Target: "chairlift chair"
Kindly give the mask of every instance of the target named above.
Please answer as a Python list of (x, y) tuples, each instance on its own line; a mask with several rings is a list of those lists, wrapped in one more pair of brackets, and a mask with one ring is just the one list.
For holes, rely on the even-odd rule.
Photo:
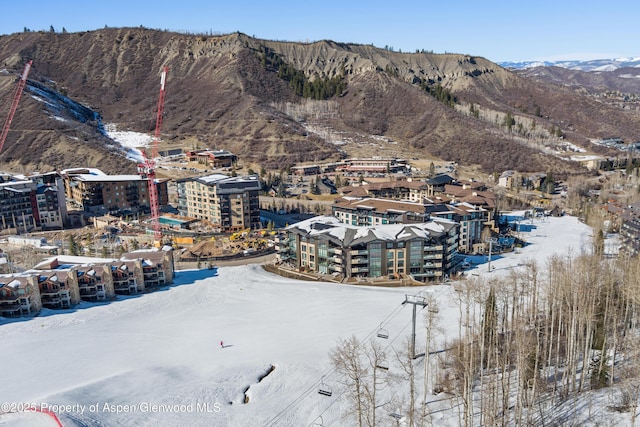
[(385, 329), (382, 327), (382, 323), (381, 322), (377, 335), (377, 337), (384, 339), (388, 339), (389, 337), (389, 332)]
[(318, 393), (325, 396), (332, 396), (332, 388), (328, 385), (324, 383), (323, 377), (321, 380), (321, 384), (318, 390)]

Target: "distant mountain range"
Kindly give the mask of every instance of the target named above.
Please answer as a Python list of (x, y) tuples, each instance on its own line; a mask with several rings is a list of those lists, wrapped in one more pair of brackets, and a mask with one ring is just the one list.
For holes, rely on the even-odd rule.
[(576, 60), (546, 61), (531, 61), (509, 62), (502, 62), (498, 63), (501, 67), (512, 69), (520, 69), (538, 67), (549, 67), (554, 66), (573, 70), (586, 71), (614, 71), (620, 68), (636, 68), (640, 67), (640, 57), (622, 57), (624, 58), (606, 59), (600, 59), (584, 61)]

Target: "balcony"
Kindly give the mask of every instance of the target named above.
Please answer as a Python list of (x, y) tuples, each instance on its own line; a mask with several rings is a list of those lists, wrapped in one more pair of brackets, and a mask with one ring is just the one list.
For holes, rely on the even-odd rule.
[(440, 245), (436, 245), (438, 246), (425, 246), (424, 249), (425, 252), (441, 252), (444, 250), (444, 246)]
[(131, 281), (131, 282), (127, 280), (128, 281), (115, 282), (114, 280), (114, 289), (115, 293), (120, 294), (132, 294), (137, 292), (137, 287), (135, 283), (135, 281)]
[(368, 255), (368, 251), (365, 249), (363, 250), (351, 250), (350, 253), (351, 256), (366, 256)]
[(423, 257), (424, 260), (440, 259), (444, 258), (443, 257), (442, 253), (438, 253), (434, 254), (425, 254)]
[(427, 262), (423, 265), (425, 269), (429, 269), (442, 268), (442, 263)]
[(426, 272), (418, 273), (412, 273), (411, 275), (415, 277), (421, 277), (430, 278), (442, 276), (442, 272), (440, 271), (424, 271)]
[(352, 258), (351, 262), (352, 266), (354, 264), (368, 264), (368, 259), (363, 257), (355, 257), (357, 258)]
[(360, 273), (367, 272), (369, 271), (368, 267), (352, 267), (351, 270), (352, 273)]
[(21, 312), (21, 305), (19, 304), (4, 304), (0, 303), (0, 316), (7, 317), (15, 317), (20, 316)]

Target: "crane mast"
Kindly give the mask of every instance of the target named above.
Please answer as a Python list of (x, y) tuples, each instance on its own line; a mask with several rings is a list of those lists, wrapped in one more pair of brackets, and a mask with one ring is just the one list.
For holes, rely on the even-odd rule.
[(27, 77), (30, 71), (33, 60), (29, 60), (26, 65), (20, 78), (17, 85), (7, 119), (6, 120), (3, 127), (2, 132), (0, 135), (0, 153), (2, 151), (6, 138), (20, 99), (25, 86), (26, 85)]
[(157, 107), (156, 124), (153, 139), (152, 137), (151, 157), (146, 156), (145, 152), (142, 150), (143, 158), (143, 163), (139, 165), (138, 170), (140, 175), (145, 176), (148, 180), (148, 190), (151, 215), (152, 228), (154, 233), (154, 237), (156, 241), (161, 242), (162, 236), (159, 218), (159, 204), (157, 187), (155, 181), (156, 173), (155, 175), (156, 159), (158, 156), (158, 144), (160, 140), (160, 134), (164, 109), (165, 91), (165, 84), (168, 67), (164, 66), (161, 75), (161, 84)]

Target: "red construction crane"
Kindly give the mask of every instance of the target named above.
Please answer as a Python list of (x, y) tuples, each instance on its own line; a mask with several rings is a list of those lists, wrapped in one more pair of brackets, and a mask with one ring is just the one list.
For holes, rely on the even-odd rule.
[(138, 165), (138, 173), (148, 179), (148, 188), (152, 225), (155, 240), (161, 243), (162, 237), (161, 229), (159, 221), (159, 205), (158, 194), (155, 179), (156, 158), (158, 157), (158, 144), (160, 140), (160, 133), (164, 108), (166, 75), (168, 71), (168, 67), (164, 66), (162, 71), (160, 92), (158, 102), (155, 130), (151, 145), (151, 157), (147, 156), (144, 150), (142, 150), (143, 159), (143, 163)]
[(0, 134), (0, 151), (1, 153), (11, 124), (24, 88), (26, 84), (27, 77), (29, 73), (33, 61), (29, 60), (25, 67), (23, 72), (19, 80), (14, 94), (13, 101), (10, 108), (8, 116), (5, 122), (2, 130), (2, 134)]

